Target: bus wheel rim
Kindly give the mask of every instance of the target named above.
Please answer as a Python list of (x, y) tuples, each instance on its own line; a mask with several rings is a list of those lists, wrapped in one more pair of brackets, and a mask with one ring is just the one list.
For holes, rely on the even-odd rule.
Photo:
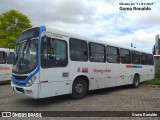
[(78, 83), (75, 87), (76, 93), (80, 94), (83, 93), (84, 89), (83, 85), (79, 83), (79, 85)]

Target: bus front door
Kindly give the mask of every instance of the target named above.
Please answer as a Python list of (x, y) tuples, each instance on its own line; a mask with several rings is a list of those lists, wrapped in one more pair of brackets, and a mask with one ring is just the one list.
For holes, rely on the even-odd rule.
[(68, 44), (69, 38), (67, 37), (55, 38), (53, 36), (51, 37), (42, 37), (41, 44), (41, 61), (40, 80), (40, 93), (38, 97), (41, 98), (46, 97), (55, 96), (63, 94), (68, 94), (70, 89), (69, 76), (69, 72), (68, 53)]

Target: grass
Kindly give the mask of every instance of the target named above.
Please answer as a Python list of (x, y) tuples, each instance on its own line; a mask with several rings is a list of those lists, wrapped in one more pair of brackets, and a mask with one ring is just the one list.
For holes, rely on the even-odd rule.
[(159, 78), (160, 80), (160, 61), (155, 61), (155, 78)]
[(158, 78), (154, 78), (156, 79), (150, 80), (145, 82), (146, 85), (156, 85), (160, 86), (160, 79)]
[(147, 81), (143, 84), (148, 85), (156, 85), (160, 86), (160, 61), (158, 60), (156, 60), (155, 63), (155, 78), (152, 80)]

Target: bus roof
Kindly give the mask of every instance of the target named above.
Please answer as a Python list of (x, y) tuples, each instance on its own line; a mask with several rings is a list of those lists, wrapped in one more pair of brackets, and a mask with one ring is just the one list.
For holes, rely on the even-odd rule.
[(46, 31), (49, 32), (64, 36), (69, 37), (80, 39), (84, 40), (88, 42), (93, 42), (107, 45), (112, 46), (113, 46), (126, 49), (137, 51), (142, 52), (149, 54), (153, 54), (151, 53), (140, 50), (136, 48), (131, 47), (127, 47), (112, 43), (105, 40), (98, 40), (93, 38), (89, 38), (75, 34), (74, 34), (67, 32), (55, 29), (53, 29), (46, 27)]

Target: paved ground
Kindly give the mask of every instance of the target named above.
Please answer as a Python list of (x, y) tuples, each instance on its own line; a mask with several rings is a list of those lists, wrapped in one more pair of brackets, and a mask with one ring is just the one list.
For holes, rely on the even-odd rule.
[[(72, 100), (69, 95), (60, 96), (37, 100), (20, 95), (13, 92), (11, 86), (8, 84), (1, 84), (0, 87), (0, 111), (160, 111), (160, 88), (144, 87), (140, 87), (136, 89), (129, 88), (128, 86), (121, 87), (101, 90), (89, 92), (87, 96), (83, 99), (77, 100)], [(120, 117), (120, 119), (125, 120), (129, 119), (132, 120), (137, 120), (142, 119), (146, 120), (149, 119), (154, 120), (158, 120), (158, 118), (154, 117), (155, 118), (147, 117), (149, 118), (140, 117), (142, 118), (132, 117), (128, 118), (124, 117)], [(103, 117), (98, 117), (99, 120), (100, 119), (104, 120), (107, 119), (111, 120), (115, 120), (118, 118), (112, 117), (107, 118)], [(76, 118), (77, 119), (91, 119), (96, 120), (97, 118)], [(59, 120), (63, 120), (64, 118), (54, 118), (55, 119)], [(71, 118), (66, 118), (64, 119), (76, 119), (73, 117), (69, 117)], [(53, 119), (51, 118), (44, 118), (47, 119)]]

